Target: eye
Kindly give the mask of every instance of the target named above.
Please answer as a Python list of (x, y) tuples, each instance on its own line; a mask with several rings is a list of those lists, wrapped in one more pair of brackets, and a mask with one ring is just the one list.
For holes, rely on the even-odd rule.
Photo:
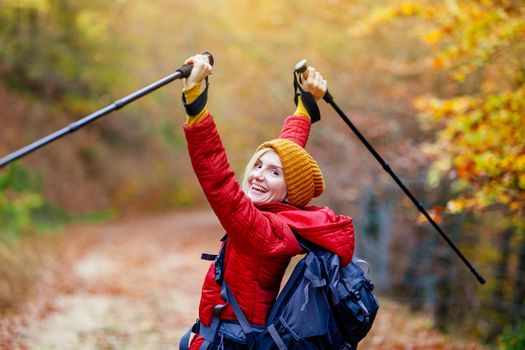
[(262, 163), (261, 161), (257, 161), (254, 167), (254, 168), (259, 169), (263, 168), (262, 167)]
[(276, 169), (273, 169), (271, 173), (272, 173), (272, 175), (276, 176), (280, 176), (280, 171)]

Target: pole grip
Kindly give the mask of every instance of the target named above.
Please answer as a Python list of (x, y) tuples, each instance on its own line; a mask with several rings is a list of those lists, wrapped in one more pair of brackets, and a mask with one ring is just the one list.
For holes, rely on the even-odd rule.
[[(299, 74), (303, 76), (304, 80), (308, 78), (308, 74), (307, 70), (308, 68), (308, 63), (306, 59), (303, 59), (296, 64), (294, 68), (294, 71)], [(329, 91), (327, 90), (324, 95), (323, 98), (324, 101), (330, 104), (333, 100), (333, 98)]]
[[(182, 78), (186, 78), (190, 76), (193, 66), (192, 64), (184, 64), (176, 71), (180, 72), (180, 77)], [(209, 63), (213, 66), (214, 64), (214, 59), (212, 54), (208, 51), (205, 51), (201, 54), (208, 56)]]

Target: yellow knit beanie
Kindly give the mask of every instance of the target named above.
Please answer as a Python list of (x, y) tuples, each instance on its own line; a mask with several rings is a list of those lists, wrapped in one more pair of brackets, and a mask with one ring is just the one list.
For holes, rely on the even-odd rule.
[(292, 205), (299, 207), (304, 207), (312, 198), (317, 197), (324, 192), (324, 180), (320, 168), (314, 159), (300, 146), (294, 142), (286, 139), (276, 139), (265, 142), (258, 147), (257, 151), (263, 148), (272, 148), (278, 155), (281, 161), (288, 192), (288, 202)]

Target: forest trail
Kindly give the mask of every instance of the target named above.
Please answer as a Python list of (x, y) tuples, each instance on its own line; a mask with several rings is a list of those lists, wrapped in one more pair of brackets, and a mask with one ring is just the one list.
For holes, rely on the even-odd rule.
[[(35, 289), (40, 291), (31, 303), (33, 317), (26, 317), (10, 328), (9, 339), (0, 340), (0, 348), (13, 349), (55, 350), (177, 349), (179, 338), (196, 318), (201, 285), (209, 263), (199, 259), (202, 252), (215, 253), (223, 231), (211, 211), (155, 215), (100, 224), (82, 224), (70, 226), (59, 235), (57, 244), (53, 245), (61, 264), (49, 264), (52, 270), (43, 286)], [(374, 350), (385, 349), (461, 349), (476, 350), (483, 349), (479, 344), (454, 341), (434, 331), (429, 317), (410, 313), (406, 308), (380, 297), (381, 309), (373, 329), (360, 348)]]

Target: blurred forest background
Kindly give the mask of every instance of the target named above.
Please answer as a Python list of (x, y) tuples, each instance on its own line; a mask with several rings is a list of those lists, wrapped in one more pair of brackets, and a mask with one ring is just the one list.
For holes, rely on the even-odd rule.
[[(340, 106), (467, 256), (488, 282), (481, 287), (468, 270), (331, 109), (321, 101), (322, 121), (314, 125), (308, 149), (320, 164), (327, 180), (327, 192), (313, 204), (327, 205), (355, 219), (358, 255), (370, 262), (376, 286), (382, 295), (433, 315), (437, 329), (476, 339), (506, 349), (524, 349), (525, 337), (525, 3), (521, 0), (391, 0), (261, 1), (215, 0), (192, 2), (176, 0), (133, 1), (3, 0), (0, 7), (0, 157), (5, 155), (80, 118), (174, 71), (188, 56), (208, 49), (217, 60), (210, 82), (209, 107), (215, 117), (232, 165), (238, 175), (257, 144), (278, 134), (283, 118), (293, 112), (292, 68), (304, 57), (328, 79), (330, 91)], [(13, 253), (22, 241), (35, 239), (71, 222), (104, 220), (143, 215), (154, 212), (206, 208), (205, 199), (192, 172), (182, 131), (184, 113), (180, 101), (181, 82), (176, 82), (0, 171), (0, 311), (6, 312), (20, 303), (33, 280), (29, 258)]]

